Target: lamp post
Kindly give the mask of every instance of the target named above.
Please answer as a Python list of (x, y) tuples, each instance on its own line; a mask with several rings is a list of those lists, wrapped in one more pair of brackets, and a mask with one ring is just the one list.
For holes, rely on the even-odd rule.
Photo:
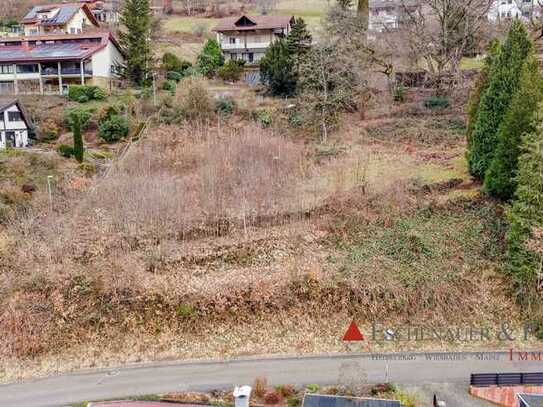
[(49, 207), (51, 213), (53, 210), (52, 190), (51, 182), (53, 178), (53, 176), (52, 175), (48, 175), (47, 178), (48, 193), (49, 201)]

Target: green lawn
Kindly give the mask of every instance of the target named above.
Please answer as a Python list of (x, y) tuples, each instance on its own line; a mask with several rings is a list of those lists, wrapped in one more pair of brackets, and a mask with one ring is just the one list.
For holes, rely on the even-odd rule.
[(482, 58), (476, 59), (478, 58), (468, 58), (466, 57), (461, 60), (460, 67), (460, 69), (465, 70), (476, 69), (480, 69), (483, 67), (484, 61)]
[(175, 32), (190, 33), (194, 34), (200, 31), (208, 34), (211, 33), (212, 28), (216, 25), (218, 19), (211, 18), (195, 17), (172, 17), (165, 20), (164, 25), (164, 29), (168, 32)]

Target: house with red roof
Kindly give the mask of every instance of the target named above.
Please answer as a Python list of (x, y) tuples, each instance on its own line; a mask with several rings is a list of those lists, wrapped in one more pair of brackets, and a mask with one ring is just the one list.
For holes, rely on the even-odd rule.
[(120, 66), (124, 64), (124, 57), (120, 45), (110, 32), (96, 32), (95, 33), (34, 35), (22, 37), (12, 37), (0, 38), (0, 95), (43, 94), (66, 94), (70, 85), (94, 85), (109, 88), (118, 75)]
[(217, 40), (222, 50), (226, 60), (243, 60), (250, 64), (259, 62), (264, 56), (271, 43), (277, 39), (286, 37), (289, 33), (294, 20), (293, 16), (273, 16), (269, 15), (253, 16), (244, 15), (240, 17), (227, 18), (220, 20), (218, 24), (213, 30), (217, 35)]
[(34, 35), (57, 34), (63, 33), (68, 34), (79, 34), (89, 29), (95, 29), (99, 27), (99, 23), (86, 3), (77, 1), (72, 3), (64, 3), (36, 6), (31, 9), (26, 15), (21, 22), (24, 28), (24, 32), (26, 36)]

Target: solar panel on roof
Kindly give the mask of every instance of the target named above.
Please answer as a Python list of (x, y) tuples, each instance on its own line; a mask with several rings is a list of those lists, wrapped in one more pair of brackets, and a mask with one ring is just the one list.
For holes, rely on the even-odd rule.
[(83, 48), (80, 44), (65, 44), (59, 44), (49, 45), (45, 44), (28, 49), (7, 47), (0, 47), (0, 61), (25, 60), (55, 58), (63, 58), (61, 59), (72, 58), (77, 59), (82, 57), (94, 47), (89, 47), (87, 43)]
[(369, 398), (348, 397), (324, 395), (312, 394), (306, 394), (304, 398), (303, 407), (401, 407), (401, 403), (396, 400), (388, 400)]

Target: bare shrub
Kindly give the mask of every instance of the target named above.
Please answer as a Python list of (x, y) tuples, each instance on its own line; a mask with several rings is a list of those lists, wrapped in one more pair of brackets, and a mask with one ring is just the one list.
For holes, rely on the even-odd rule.
[(201, 80), (199, 79), (190, 78), (184, 81), (181, 87), (182, 91), (178, 100), (181, 104), (184, 114), (186, 118), (193, 121), (204, 122), (208, 121), (214, 116), (214, 105), (208, 92)]
[(124, 165), (100, 188), (92, 198), (90, 204), (94, 209), (105, 213), (115, 228), (131, 235), (151, 233), (155, 235), (173, 234), (182, 236), (197, 229), (208, 228), (213, 233), (221, 234), (224, 228), (243, 227), (258, 224), (261, 218), (279, 216), (286, 211), (296, 211), (296, 200), (292, 199), (295, 184), (303, 175), (303, 148), (280, 137), (271, 136), (262, 129), (251, 127), (225, 134), (218, 134), (205, 128), (188, 128), (181, 130), (177, 128), (162, 127), (125, 161)]
[(265, 393), (264, 400), (266, 405), (276, 405), (280, 404), (283, 399), (282, 394), (278, 391), (272, 390), (270, 390)]
[(264, 377), (257, 377), (255, 380), (253, 388), (253, 395), (258, 398), (262, 399), (264, 397), (266, 393), (267, 383), (267, 379)]

